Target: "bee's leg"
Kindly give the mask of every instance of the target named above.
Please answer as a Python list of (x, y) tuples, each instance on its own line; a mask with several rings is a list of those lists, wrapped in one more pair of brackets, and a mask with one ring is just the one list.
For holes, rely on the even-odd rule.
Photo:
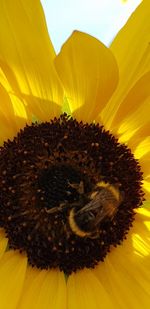
[(66, 203), (61, 203), (60, 205), (52, 208), (48, 209), (45, 208), (46, 213), (51, 214), (56, 213), (54, 212), (59, 212), (63, 211), (66, 207), (67, 206)]
[(58, 210), (59, 207), (52, 207), (54, 208), (46, 209), (45, 207), (45, 212), (49, 214), (52, 214), (59, 211)]
[(90, 236), (87, 236), (92, 239), (98, 239), (100, 235), (100, 232), (98, 231), (96, 231), (92, 233), (91, 234)]

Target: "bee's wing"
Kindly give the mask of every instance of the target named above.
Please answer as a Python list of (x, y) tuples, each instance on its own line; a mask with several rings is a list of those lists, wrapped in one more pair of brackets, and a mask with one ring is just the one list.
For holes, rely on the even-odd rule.
[(112, 220), (113, 219), (118, 207), (117, 208), (117, 204), (115, 205), (114, 203), (110, 203), (110, 202), (106, 204), (105, 203), (104, 207), (101, 208), (99, 212), (98, 210), (95, 220), (95, 224), (97, 225), (105, 218), (109, 218), (109, 220)]
[(96, 197), (94, 197), (96, 198), (92, 200), (83, 207), (77, 212), (79, 214), (91, 211), (92, 210), (97, 210), (95, 209), (101, 208), (101, 204), (98, 196)]

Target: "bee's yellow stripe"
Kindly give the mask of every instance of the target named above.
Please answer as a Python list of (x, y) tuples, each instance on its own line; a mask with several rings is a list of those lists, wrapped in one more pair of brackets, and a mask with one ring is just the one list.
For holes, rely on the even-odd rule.
[(72, 231), (73, 232), (78, 236), (81, 237), (85, 237), (90, 235), (91, 234), (90, 232), (86, 232), (81, 230), (76, 223), (74, 219), (74, 209), (73, 207), (70, 211), (69, 216), (69, 224)]

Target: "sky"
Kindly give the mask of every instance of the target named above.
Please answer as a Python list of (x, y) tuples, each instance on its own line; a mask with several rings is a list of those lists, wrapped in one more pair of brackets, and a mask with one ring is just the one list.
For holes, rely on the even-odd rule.
[(48, 28), (51, 39), (55, 48), (58, 53), (62, 45), (71, 34), (74, 30), (78, 30), (89, 33), (97, 38), (101, 41), (108, 46), (111, 42), (119, 30), (125, 23), (128, 18), (137, 6), (141, 1), (139, 0), (129, 0), (124, 2), (124, 3), (120, 0), (55, 0), (41, 0), (45, 14)]

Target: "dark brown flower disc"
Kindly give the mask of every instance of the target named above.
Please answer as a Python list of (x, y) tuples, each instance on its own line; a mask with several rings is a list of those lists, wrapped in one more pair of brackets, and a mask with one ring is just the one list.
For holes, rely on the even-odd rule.
[[(85, 267), (94, 267), (98, 262), (103, 260), (111, 247), (120, 244), (126, 236), (134, 218), (134, 209), (142, 205), (143, 195), (141, 188), (142, 174), (138, 163), (127, 146), (120, 144), (116, 138), (98, 124), (88, 124), (80, 123), (64, 114), (59, 118), (43, 123), (35, 123), (30, 126), (26, 126), (12, 141), (8, 140), (0, 150), (0, 226), (4, 228), (9, 241), (9, 247), (15, 249), (26, 252), (30, 264), (43, 269), (58, 267), (67, 274)], [(90, 221), (92, 230), (94, 212), (86, 212), (86, 216), (78, 216), (78, 222), (73, 218), (82, 231), (85, 235), (80, 236), (71, 226), (69, 220), (71, 211), (79, 210), (91, 202), (93, 192), (99, 182), (105, 182), (116, 188), (123, 197), (113, 217), (106, 217), (97, 225), (96, 238), (88, 230)]]

